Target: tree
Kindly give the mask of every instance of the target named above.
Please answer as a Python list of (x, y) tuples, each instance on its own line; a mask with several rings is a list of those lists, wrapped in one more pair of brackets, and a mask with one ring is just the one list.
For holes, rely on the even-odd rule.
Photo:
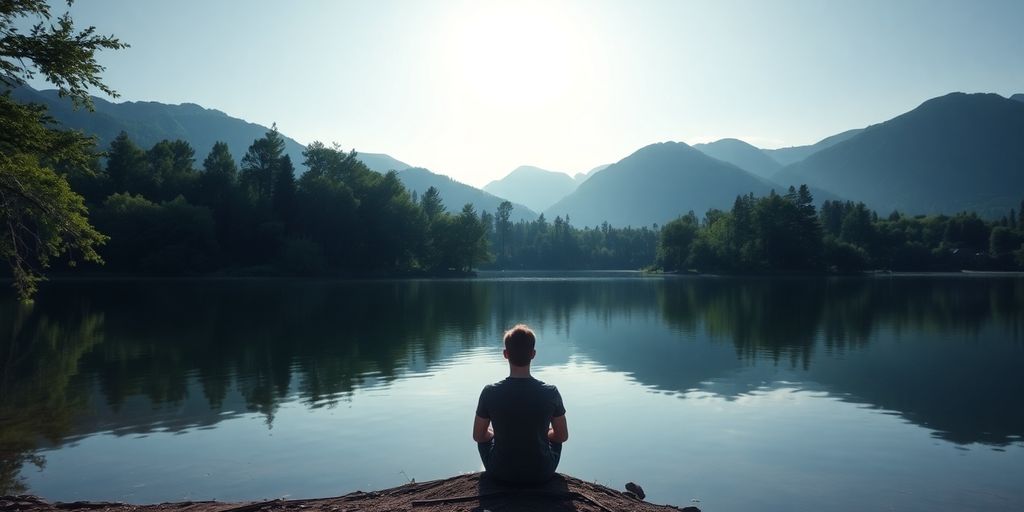
[(659, 259), (663, 268), (669, 271), (676, 271), (685, 270), (690, 258), (690, 254), (692, 246), (697, 237), (699, 226), (695, 215), (692, 211), (687, 214), (665, 224), (661, 229), (658, 247)]
[[(9, 87), (16, 86), (41, 74), (46, 81), (56, 86), (61, 97), (70, 97), (76, 106), (92, 107), (89, 88), (95, 88), (115, 98), (118, 94), (102, 82), (99, 76), (105, 68), (97, 63), (95, 57), (96, 52), (105, 49), (123, 49), (129, 46), (112, 36), (96, 35), (96, 28), (91, 26), (83, 30), (76, 30), (69, 13), (62, 14), (53, 24), (50, 3), (46, 0), (16, 0), (0, 2), (0, 82)], [(14, 25), (14, 21), (23, 18), (33, 18), (38, 20), (27, 33), (22, 33)]]
[(285, 146), (284, 140), (277, 131), (276, 124), (263, 137), (255, 140), (243, 157), (242, 164), (241, 181), (248, 189), (252, 197), (258, 204), (269, 205), (272, 199), (273, 187)]
[(203, 163), (203, 170), (207, 173), (215, 175), (222, 175), (232, 182), (236, 179), (237, 171), (237, 167), (226, 142), (218, 141), (214, 145)]
[(272, 198), (272, 207), (276, 216), (288, 226), (294, 219), (294, 214), (296, 190), (296, 183), (294, 173), (294, 168), (290, 156), (284, 155), (279, 162), (276, 176), (274, 182)]
[(1004, 263), (1008, 263), (1012, 258), (1014, 250), (1019, 247), (1021, 242), (1017, 235), (1007, 227), (999, 226), (991, 230), (989, 242), (989, 252), (992, 258)]
[[(69, 14), (65, 13), (53, 23), (49, 3), (45, 0), (0, 1), (0, 89), (4, 90), (0, 97), (0, 228), (0, 256), (11, 266), (15, 286), (23, 300), (31, 300), (42, 272), (53, 259), (67, 254), (72, 265), (79, 259), (100, 262), (96, 248), (107, 239), (90, 225), (82, 197), (72, 191), (65, 175), (72, 173), (91, 173), (91, 162), (95, 159), (91, 140), (78, 133), (56, 129), (42, 106), (20, 105), (10, 98), (9, 89), (39, 75), (55, 86), (62, 97), (70, 97), (76, 107), (92, 107), (88, 89), (96, 88), (112, 96), (117, 94), (99, 80), (103, 68), (95, 60), (96, 52), (105, 49), (120, 49), (128, 46), (112, 36), (96, 36), (94, 26), (77, 31)], [(14, 23), (22, 18), (38, 20), (27, 33), (20, 32)], [(54, 171), (59, 166), (64, 174)]]
[(513, 209), (512, 203), (506, 200), (499, 204), (497, 211), (495, 230), (499, 240), (498, 247), (498, 257), (499, 263), (503, 262), (510, 257), (509, 237), (511, 232), (512, 224), (510, 221), (510, 216)]
[(431, 186), (425, 191), (420, 200), (421, 207), (429, 222), (432, 222), (445, 213), (446, 209), (440, 197), (439, 192), (435, 187)]
[[(129, 192), (130, 184), (134, 185), (138, 180), (133, 175), (145, 166), (145, 153), (131, 140), (126, 132), (122, 131), (111, 143), (107, 153), (106, 171), (109, 178), (113, 193)], [(136, 190), (130, 190), (137, 193), (142, 191)]]

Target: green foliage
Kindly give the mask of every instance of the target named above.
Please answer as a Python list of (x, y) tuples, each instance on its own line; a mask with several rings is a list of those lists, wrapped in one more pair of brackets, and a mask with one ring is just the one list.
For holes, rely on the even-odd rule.
[(831, 236), (827, 236), (824, 241), (824, 259), (828, 262), (830, 271), (840, 273), (853, 273), (863, 271), (867, 269), (869, 259), (867, 253), (860, 247), (837, 239)]
[(752, 195), (738, 196), (731, 211), (709, 210), (699, 230), (694, 216), (683, 217), (683, 221), (688, 227), (685, 232), (679, 232), (681, 227), (673, 221), (662, 228), (660, 249), (662, 254), (672, 258), (660, 264), (667, 270), (678, 270), (681, 262), (686, 262), (702, 271), (747, 272), (785, 271), (798, 272), (814, 272), (822, 269), (822, 232), (809, 191), (803, 186), (799, 190), (792, 188), (784, 197), (772, 192), (767, 197), (756, 198)]
[[(91, 106), (88, 92), (90, 88), (96, 88), (111, 96), (117, 96), (116, 92), (105, 85), (99, 78), (104, 69), (95, 59), (95, 52), (106, 49), (115, 50), (129, 47), (113, 36), (96, 35), (95, 26), (77, 31), (69, 13), (65, 13), (54, 20), (49, 2), (45, 0), (11, 0), (0, 2), (0, 84), (15, 86), (40, 74), (48, 82), (56, 86), (62, 97), (67, 95), (79, 106)], [(14, 23), (20, 19), (34, 19), (39, 20), (25, 33), (20, 32)]]
[[(61, 96), (70, 96), (75, 105), (91, 107), (88, 89), (93, 86), (111, 95), (117, 94), (101, 82), (99, 76), (103, 69), (94, 59), (97, 50), (125, 48), (125, 44), (110, 36), (96, 36), (94, 27), (76, 31), (69, 14), (65, 13), (53, 22), (49, 4), (44, 0), (16, 0), (0, 2), (0, 85), (5, 89), (0, 96), (0, 222), (3, 226), (0, 238), (0, 254), (11, 266), (15, 286), (23, 300), (30, 300), (41, 277), (41, 270), (48, 267), (52, 258), (68, 254), (70, 266), (81, 260), (102, 262), (95, 248), (106, 239), (90, 225), (82, 197), (72, 191), (65, 176), (91, 175), (95, 158), (91, 140), (76, 132), (57, 130), (41, 105), (19, 105), (11, 99), (9, 89), (39, 75), (57, 88)], [(35, 19), (35, 23), (27, 33), (20, 32), (14, 23), (23, 19)]]
[(510, 269), (554, 269), (561, 270), (584, 269), (638, 269), (648, 267), (655, 261), (658, 232), (649, 228), (614, 228), (607, 223), (594, 228), (586, 227), (581, 229), (572, 226), (570, 217), (557, 217), (551, 223), (542, 215), (534, 221), (511, 222), (513, 205), (507, 201), (498, 205), (497, 215), (482, 214), (481, 218), (491, 247), (497, 254), (489, 263), (489, 268)]
[(695, 215), (692, 211), (664, 225), (660, 233), (658, 251), (658, 263), (664, 269), (670, 271), (679, 271), (686, 270), (689, 263), (692, 247), (697, 238), (699, 225)]
[(98, 262), (102, 261), (96, 249), (108, 238), (98, 232), (89, 224), (83, 199), (72, 191), (66, 179), (49, 168), (40, 166), (38, 157), (19, 153), (10, 154), (0, 154), (0, 224), (6, 227), (6, 233), (0, 239), (0, 256), (11, 264), (16, 287), (22, 300), (30, 300), (40, 279), (40, 271), (48, 267), (52, 258), (67, 255), (72, 266), (79, 260)]
[(260, 204), (269, 205), (272, 199), (274, 187), (281, 168), (281, 162), (285, 147), (285, 143), (274, 124), (264, 137), (254, 141), (242, 159), (241, 182), (253, 199)]
[(1016, 257), (1024, 235), (1018, 228), (1010, 228), (1010, 222), (986, 222), (973, 213), (961, 213), (951, 217), (941, 215), (908, 217), (895, 212), (882, 219), (862, 203), (825, 201), (817, 215), (806, 186), (781, 196), (773, 193), (757, 199), (751, 195), (738, 197), (731, 211), (709, 210), (694, 239), (682, 227), (692, 225), (693, 218), (684, 218), (665, 225), (661, 231), (658, 266), (666, 270), (678, 270), (681, 261), (702, 271), (731, 272), (827, 272), (848, 273), (874, 269), (904, 271), (1008, 270), (1024, 267)]
[(279, 265), (280, 270), (287, 275), (314, 276), (323, 274), (328, 269), (326, 253), (321, 245), (309, 239), (300, 238), (298, 239), (290, 239), (285, 242), (282, 249)]
[(106, 252), (109, 267), (114, 271), (164, 275), (182, 275), (202, 273), (216, 268), (219, 256), (219, 249), (213, 217), (208, 208), (191, 205), (182, 197), (159, 204), (152, 202), (141, 196), (120, 193), (111, 195), (94, 214), (97, 226), (111, 236)]

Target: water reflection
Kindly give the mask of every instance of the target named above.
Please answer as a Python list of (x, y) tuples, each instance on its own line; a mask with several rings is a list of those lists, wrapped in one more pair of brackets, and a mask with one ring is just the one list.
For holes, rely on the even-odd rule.
[(893, 412), (951, 442), (1007, 445), (1024, 435), (1024, 367), (1021, 327), (1024, 316), (1024, 280), (1010, 278), (904, 277), (872, 279), (765, 279), (699, 278), (346, 282), (278, 281), (138, 281), (49, 283), (33, 307), (0, 301), (0, 494), (24, 491), (19, 475), (26, 464), (45, 465), (36, 450), (100, 432), (133, 434), (209, 426), (247, 412), (259, 412), (270, 427), (280, 405), (296, 400), (311, 408), (336, 405), (366, 386), (385, 386), (408, 375), (428, 372), (471, 348), (495, 343), (502, 328), (525, 319), (561, 342), (544, 347), (538, 364), (559, 364), (581, 356), (612, 371), (625, 372), (649, 388), (681, 395), (703, 389), (731, 399), (784, 378), (799, 387)]

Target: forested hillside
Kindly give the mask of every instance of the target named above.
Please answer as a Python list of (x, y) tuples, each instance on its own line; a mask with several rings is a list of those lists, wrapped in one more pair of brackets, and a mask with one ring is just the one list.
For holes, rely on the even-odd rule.
[[(186, 140), (192, 148), (201, 155), (207, 154), (218, 141), (227, 143), (232, 153), (232, 157), (237, 161), (242, 159), (248, 146), (267, 131), (268, 127), (230, 116), (218, 110), (205, 108), (191, 103), (176, 105), (148, 101), (115, 103), (93, 96), (94, 113), (83, 109), (74, 109), (69, 99), (59, 97), (56, 90), (35, 90), (27, 86), (20, 86), (12, 90), (12, 97), (21, 103), (37, 103), (45, 106), (49, 115), (55, 119), (63, 128), (79, 130), (97, 137), (97, 146), (102, 149), (108, 147), (121, 132), (127, 133), (139, 146), (147, 148), (163, 140)], [(289, 155), (295, 165), (301, 165), (303, 145), (281, 133), (284, 144), (283, 153)]]
[(1015, 206), (1024, 187), (1024, 103), (1008, 99), (995, 94), (972, 94), (954, 93), (927, 101), (914, 110), (885, 122), (869, 127), (848, 140), (822, 150), (799, 162), (782, 169), (772, 178), (779, 183), (807, 183), (865, 203), (871, 208), (886, 213), (896, 210), (910, 214), (951, 214), (961, 211), (974, 211), (987, 218), (996, 218)]
[(737, 196), (751, 193), (766, 194), (773, 188), (772, 184), (735, 166), (710, 157), (683, 143), (667, 142), (647, 146), (592, 176), (568, 196), (545, 211), (548, 217), (561, 216), (580, 226), (596, 226), (606, 221), (617, 226), (647, 226), (664, 223), (690, 210), (705, 211), (711, 208), (727, 208)]

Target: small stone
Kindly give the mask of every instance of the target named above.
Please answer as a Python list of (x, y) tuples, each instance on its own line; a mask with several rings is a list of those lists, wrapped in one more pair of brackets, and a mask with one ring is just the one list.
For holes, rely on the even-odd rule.
[(628, 482), (625, 486), (626, 490), (636, 495), (638, 499), (643, 500), (646, 496), (641, 486), (633, 482)]

